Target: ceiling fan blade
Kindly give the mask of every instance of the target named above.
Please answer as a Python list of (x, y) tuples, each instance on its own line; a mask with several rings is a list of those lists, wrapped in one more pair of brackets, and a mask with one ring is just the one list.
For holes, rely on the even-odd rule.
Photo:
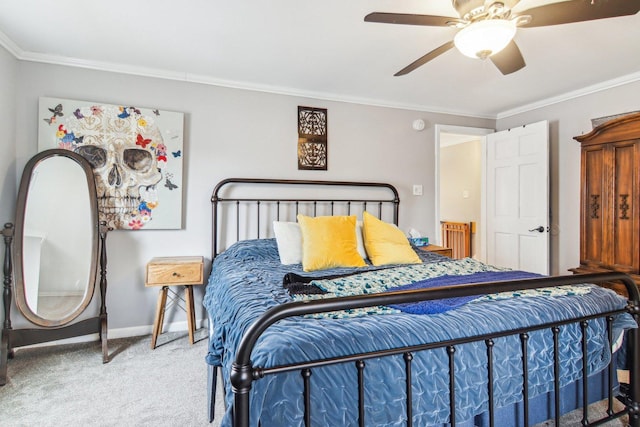
[(522, 55), (516, 43), (512, 40), (503, 50), (489, 57), (489, 58), (500, 71), (504, 75), (510, 74), (524, 68), (526, 64)]
[(546, 5), (529, 9), (518, 13), (520, 15), (530, 15), (532, 19), (529, 23), (523, 23), (520, 27), (538, 27), (594, 20), (623, 16), (634, 15), (640, 10), (640, 0), (570, 0)]
[(449, 26), (448, 23), (456, 20), (457, 18), (437, 16), (427, 15), (406, 14), (394, 13), (374, 12), (365, 16), (364, 21), (367, 22), (413, 25), (428, 26)]
[(454, 46), (454, 41), (450, 41), (446, 43), (428, 53), (404, 68), (395, 74), (393, 76), (401, 76), (407, 74), (428, 62), (449, 50)]

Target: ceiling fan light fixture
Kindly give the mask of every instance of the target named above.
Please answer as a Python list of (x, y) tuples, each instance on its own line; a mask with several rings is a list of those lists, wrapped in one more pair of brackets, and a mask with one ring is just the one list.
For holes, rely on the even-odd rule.
[(516, 25), (513, 21), (502, 19), (490, 19), (472, 23), (458, 32), (455, 36), (454, 43), (460, 52), (469, 57), (484, 59), (499, 52), (507, 46), (513, 38), (516, 32)]

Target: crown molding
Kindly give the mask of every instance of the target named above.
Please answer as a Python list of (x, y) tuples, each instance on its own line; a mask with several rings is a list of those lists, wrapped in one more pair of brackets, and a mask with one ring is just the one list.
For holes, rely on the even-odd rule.
[(23, 54), (23, 50), (18, 47), (4, 32), (0, 31), (0, 46), (2, 46), (10, 53), (19, 60)]
[(295, 88), (265, 85), (255, 83), (220, 79), (206, 75), (202, 75), (100, 61), (93, 61), (56, 55), (42, 54), (25, 51), (18, 46), (0, 30), (0, 44), (18, 60), (74, 67), (125, 74), (216, 86), (291, 96), (380, 107), (418, 111), (440, 114), (447, 114), (467, 117), (497, 120), (523, 113), (619, 86), (640, 81), (640, 72), (634, 73), (539, 101), (527, 104), (495, 114), (479, 114), (466, 111), (444, 109), (440, 107), (415, 104), (396, 103), (378, 99), (355, 97), (331, 93), (308, 91)]
[(499, 113), (495, 118), (498, 120), (537, 109), (542, 108), (570, 100), (620, 86), (640, 81), (640, 72), (630, 74), (572, 91), (532, 103)]
[(88, 69), (147, 77), (178, 81), (237, 89), (255, 91), (274, 94), (364, 105), (445, 114), (477, 118), (495, 119), (495, 116), (480, 115), (466, 111), (452, 110), (446, 110), (438, 107), (415, 104), (394, 103), (389, 101), (369, 98), (353, 97), (333, 93), (309, 91), (293, 88), (260, 84), (251, 82), (228, 80), (216, 78), (212, 76), (143, 67), (100, 61), (92, 61), (67, 57), (27, 52), (23, 52), (18, 58), (19, 60)]
[(101, 61), (93, 61), (63, 56), (37, 53), (22, 50), (8, 37), (0, 30), (0, 45), (6, 48), (17, 60), (81, 68), (87, 69), (163, 79), (261, 92), (283, 95), (372, 106), (428, 112), (440, 114), (448, 114), (476, 118), (496, 119), (490, 115), (481, 115), (467, 111), (453, 110), (448, 110), (435, 106), (427, 106), (420, 104), (413, 104), (395, 103), (384, 100), (348, 96), (332, 93), (308, 91), (293, 88), (265, 85), (247, 82), (219, 79), (212, 76), (187, 73)]

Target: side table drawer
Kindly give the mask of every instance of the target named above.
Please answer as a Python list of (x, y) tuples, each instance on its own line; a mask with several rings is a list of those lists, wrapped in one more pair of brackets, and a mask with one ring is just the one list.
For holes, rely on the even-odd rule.
[(187, 284), (198, 285), (203, 283), (203, 257), (167, 257), (165, 258), (153, 258), (147, 265), (145, 285), (150, 286), (179, 285), (189, 285)]
[(430, 244), (426, 246), (419, 247), (419, 249), (435, 253), (446, 256), (450, 258), (452, 258), (452, 250), (453, 249)]

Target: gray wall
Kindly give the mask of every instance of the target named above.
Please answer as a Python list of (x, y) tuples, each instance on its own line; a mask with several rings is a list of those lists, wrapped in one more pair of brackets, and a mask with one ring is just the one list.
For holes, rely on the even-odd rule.
[[(17, 61), (0, 48), (0, 109), (5, 116), (4, 138), (0, 139), (4, 155), (0, 159), (1, 188), (0, 221), (12, 220), (15, 203), (16, 174), (20, 174), (27, 160), (37, 152), (37, 97), (46, 96), (153, 107), (185, 113), (185, 174), (184, 229), (171, 231), (111, 232), (108, 237), (109, 264), (108, 269), (109, 287), (107, 304), (113, 336), (136, 335), (150, 332), (157, 291), (144, 288), (144, 265), (153, 256), (188, 255), (210, 256), (210, 195), (215, 183), (226, 177), (237, 176), (387, 181), (399, 187), (401, 200), (400, 227), (405, 230), (412, 227), (434, 236), (434, 124), (442, 124), (503, 129), (549, 119), (551, 132), (552, 273), (564, 274), (579, 262), (579, 145), (572, 137), (589, 131), (591, 118), (640, 109), (640, 83), (632, 83), (497, 120), (489, 120), (343, 103), (88, 70), (77, 68)], [(298, 105), (328, 108), (329, 170), (325, 172), (298, 171), (296, 160), (296, 118)], [(415, 118), (424, 118), (428, 128), (418, 133), (410, 128)], [(183, 312), (167, 313), (167, 322), (184, 322)], [(412, 184), (424, 185), (424, 196), (411, 196)], [(200, 288), (197, 293), (198, 308), (204, 289)], [(204, 319), (205, 311), (199, 308), (197, 318)]]
[(580, 174), (580, 144), (572, 138), (588, 132), (592, 129), (590, 119), (631, 111), (640, 110), (640, 82), (635, 82), (603, 91), (597, 92), (520, 114), (498, 120), (497, 129), (502, 130), (547, 119), (550, 125), (551, 197), (552, 237), (551, 244), (552, 274), (570, 274), (566, 269), (578, 266), (579, 262)]
[[(16, 147), (17, 168), (21, 170), (30, 157), (37, 152), (37, 115), (38, 97), (45, 96), (156, 108), (185, 112), (184, 179), (184, 230), (162, 231), (112, 231), (107, 238), (109, 287), (107, 301), (112, 336), (134, 335), (151, 332), (157, 290), (144, 288), (144, 266), (153, 256), (200, 255), (210, 258), (211, 213), (210, 198), (214, 185), (221, 179), (232, 176), (308, 179), (328, 179), (390, 182), (398, 187), (401, 199), (400, 226), (404, 231), (414, 227), (434, 236), (434, 123), (494, 128), (495, 121), (327, 101), (89, 70), (77, 68), (20, 61), (15, 81), (17, 86)], [(328, 108), (328, 172), (297, 171), (297, 109), (299, 105)], [(427, 121), (427, 129), (421, 132), (412, 131), (411, 124), (417, 117)], [(178, 310), (175, 316), (168, 312), (166, 322), (184, 322), (184, 314)], [(424, 196), (411, 196), (412, 184), (424, 185)], [(204, 291), (201, 287), (197, 292), (197, 309)], [(205, 319), (204, 309), (198, 309), (197, 319)]]
[[(15, 139), (15, 130), (17, 113), (16, 104), (16, 86), (18, 61), (0, 46), (0, 115), (3, 119), (3, 128), (0, 140), (0, 181), (0, 227), (6, 222), (13, 222), (16, 194)], [(0, 321), (4, 320), (4, 308), (0, 303)], [(2, 247), (0, 252), (4, 258), (4, 241), (0, 240)]]
[(0, 47), (0, 115), (3, 119), (2, 134), (0, 138), (0, 149), (2, 153), (0, 157), (0, 208), (0, 220), (3, 224), (7, 221), (13, 221), (13, 213), (15, 205), (16, 185), (15, 150), (15, 130), (17, 113), (16, 102), (16, 87), (18, 61), (4, 49)]

